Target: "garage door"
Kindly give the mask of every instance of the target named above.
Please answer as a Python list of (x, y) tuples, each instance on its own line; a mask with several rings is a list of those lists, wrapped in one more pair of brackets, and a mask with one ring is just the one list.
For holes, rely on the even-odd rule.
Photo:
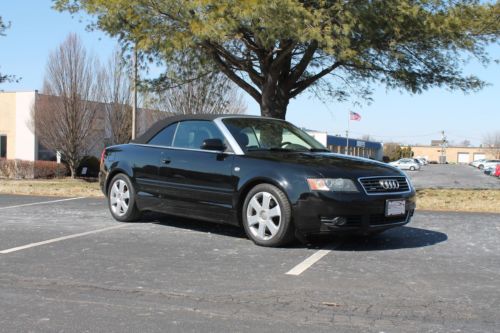
[(465, 163), (465, 164), (469, 163), (469, 153), (458, 153), (458, 163)]
[(481, 153), (475, 153), (474, 156), (473, 161), (479, 160), (481, 159), (485, 159), (485, 154)]

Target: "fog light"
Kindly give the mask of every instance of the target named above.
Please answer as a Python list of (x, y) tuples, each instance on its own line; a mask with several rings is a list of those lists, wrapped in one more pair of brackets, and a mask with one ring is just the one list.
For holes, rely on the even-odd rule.
[(335, 226), (342, 226), (346, 224), (347, 222), (346, 218), (344, 217), (337, 217), (332, 220), (332, 221)]
[(336, 217), (332, 218), (322, 217), (321, 220), (321, 222), (331, 227), (334, 226), (343, 226), (347, 224), (347, 219), (344, 217)]

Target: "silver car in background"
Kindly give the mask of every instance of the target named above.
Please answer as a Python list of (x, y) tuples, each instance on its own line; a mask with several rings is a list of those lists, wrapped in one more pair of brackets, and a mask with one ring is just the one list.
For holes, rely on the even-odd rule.
[[(476, 160), (470, 163), (471, 166), (478, 168), (480, 164), (482, 164), (487, 160), (485, 159), (479, 159), (477, 160)], [(484, 165), (483, 166), (484, 168)]]
[(491, 159), (493, 160), (485, 160), (479, 163), (479, 164), (477, 167), (481, 170), (491, 168), (495, 169), (497, 164), (500, 164), (500, 160), (496, 159), (495, 160)]
[(389, 165), (391, 165), (400, 169), (405, 170), (415, 171), (416, 170), (420, 170), (421, 167), (419, 163), (417, 163), (414, 159), (410, 158), (403, 158), (396, 161), (390, 162)]

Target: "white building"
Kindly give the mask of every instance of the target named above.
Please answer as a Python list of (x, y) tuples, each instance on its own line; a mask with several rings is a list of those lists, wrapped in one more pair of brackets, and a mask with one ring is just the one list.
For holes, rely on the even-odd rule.
[(29, 91), (27, 92), (0, 92), (0, 158), (19, 159), (32, 161), (36, 159), (38, 155), (36, 140), (30, 125), (31, 117), (31, 111), (35, 103), (37, 91)]

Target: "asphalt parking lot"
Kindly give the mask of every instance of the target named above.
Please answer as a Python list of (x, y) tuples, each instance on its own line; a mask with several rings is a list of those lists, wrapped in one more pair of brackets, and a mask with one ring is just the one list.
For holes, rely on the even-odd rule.
[(299, 245), (277, 249), (257, 247), (247, 240), (239, 229), (158, 215), (146, 216), (143, 223), (121, 224), (112, 220), (102, 199), (79, 198), (67, 200), (37, 197), (1, 195), (0, 203), (0, 332), (151, 332), (155, 331), (172, 332), (207, 331), (216, 332), (361, 332), (500, 332), (500, 215), (418, 212), (410, 225), (389, 231), (370, 240), (339, 238), (322, 239), (309, 246)]
[(483, 171), (468, 165), (451, 165), (433, 165), (429, 164), (422, 167), (421, 171), (405, 171), (411, 179), (414, 186), (418, 189), (426, 188), (457, 189), (500, 189), (500, 178), (489, 176), (484, 174)]

